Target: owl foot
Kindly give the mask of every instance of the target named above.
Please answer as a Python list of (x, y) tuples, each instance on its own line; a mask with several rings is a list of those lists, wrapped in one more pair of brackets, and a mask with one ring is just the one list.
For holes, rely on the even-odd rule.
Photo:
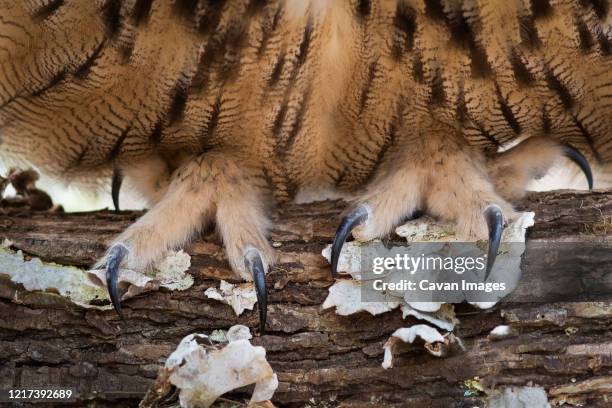
[(248, 281), (253, 281), (259, 305), (260, 328), (263, 332), (266, 322), (267, 292), (265, 282), (265, 273), (274, 261), (274, 253), (266, 238), (268, 223), (263, 202), (263, 188), (254, 170), (250, 171), (244, 161), (240, 162), (233, 156), (220, 152), (210, 152), (203, 156), (194, 157), (173, 173), (170, 184), (158, 202), (135, 223), (128, 228), (114, 241), (100, 265), (105, 265), (105, 277), (112, 304), (119, 315), (123, 315), (118, 288), (119, 275), (121, 267), (138, 271), (150, 269), (167, 251), (183, 247), (195, 237), (203, 227), (214, 222), (223, 241), (230, 266), (239, 277)]
[[(259, 306), (260, 328), (262, 334), (265, 330), (267, 314), (267, 291), (265, 279), (265, 269), (263, 260), (260, 251), (250, 246), (245, 253), (244, 258), (245, 267), (251, 272), (255, 288)], [(119, 317), (123, 319), (120, 296), (118, 289), (119, 270), (121, 265), (129, 251), (126, 245), (119, 243), (115, 243), (109, 250), (106, 257), (106, 269), (105, 274), (108, 292), (113, 306)]]
[[(337, 268), (338, 262), (342, 248), (346, 240), (353, 229), (366, 223), (370, 212), (367, 205), (361, 205), (346, 215), (342, 220), (334, 238), (331, 251), (331, 275), (335, 278), (337, 274)], [(502, 233), (505, 225), (502, 210), (498, 205), (492, 204), (485, 208), (483, 213), (484, 219), (487, 225), (489, 239), (488, 244), (488, 257), (485, 275), (485, 280), (487, 279), (495, 262), (501, 241)]]

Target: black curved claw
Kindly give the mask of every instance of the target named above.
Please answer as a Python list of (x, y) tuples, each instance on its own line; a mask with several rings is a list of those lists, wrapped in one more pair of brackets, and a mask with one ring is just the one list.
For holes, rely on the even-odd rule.
[(331, 273), (333, 278), (335, 278), (337, 274), (337, 266), (342, 248), (348, 236), (355, 227), (367, 220), (368, 214), (366, 207), (362, 205), (357, 208), (343, 218), (338, 228), (332, 244), (331, 253), (331, 266), (332, 264)]
[(571, 160), (580, 167), (584, 174), (588, 182), (589, 190), (592, 190), (593, 186), (593, 177), (591, 168), (587, 160), (583, 154), (572, 146), (566, 143), (563, 147), (563, 152), (565, 156)]
[(502, 210), (499, 206), (492, 204), (487, 207), (483, 213), (486, 221), (489, 233), (488, 254), (487, 265), (485, 275), (485, 281), (487, 280), (490, 273), (495, 262), (498, 250), (500, 245), (502, 233), (504, 226), (504, 222)]
[(267, 291), (265, 279), (265, 270), (260, 253), (255, 249), (250, 249), (245, 255), (245, 265), (249, 270), (253, 277), (253, 281), (255, 286), (257, 299), (259, 306), (260, 328), (260, 333), (263, 334), (265, 330), (267, 315)]
[(123, 318), (121, 307), (120, 297), (119, 297), (117, 284), (118, 278), (119, 268), (123, 260), (127, 253), (127, 248), (122, 245), (114, 245), (109, 251), (107, 255), (106, 272), (106, 277), (107, 287), (113, 306), (120, 317)]
[(115, 211), (119, 211), (119, 196), (122, 183), (123, 179), (123, 174), (119, 168), (115, 167), (113, 171), (111, 186), (111, 191), (112, 199)]

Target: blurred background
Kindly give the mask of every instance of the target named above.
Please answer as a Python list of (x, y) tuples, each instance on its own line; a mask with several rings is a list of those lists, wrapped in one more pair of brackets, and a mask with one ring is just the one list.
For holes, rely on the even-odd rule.
[[(110, 179), (105, 184), (107, 188), (102, 188), (97, 191), (87, 190), (73, 186), (41, 174), (37, 187), (42, 189), (48, 193), (56, 204), (61, 204), (66, 211), (89, 211), (107, 208), (113, 208), (110, 190)], [(587, 189), (587, 181), (576, 165), (567, 160), (560, 162), (542, 179), (531, 182), (529, 189), (533, 191), (539, 191), (559, 189)], [(126, 180), (121, 190), (120, 201), (120, 206), (122, 210), (146, 208), (144, 199), (133, 193), (128, 180)], [(599, 177), (595, 170), (595, 188), (602, 188), (610, 185), (609, 181)], [(0, 162), (0, 175), (6, 175), (9, 167), (7, 163)], [(14, 190), (10, 185), (5, 191), (4, 196), (12, 196), (16, 194)]]
[[(40, 173), (40, 180), (35, 185), (49, 194), (55, 204), (59, 204), (63, 206), (64, 210), (69, 212), (98, 210), (106, 208), (113, 209), (110, 187), (111, 180), (109, 179), (106, 188), (102, 188), (96, 191), (77, 187), (47, 176)], [(122, 210), (135, 209), (143, 209), (145, 206), (145, 201), (137, 195), (132, 193), (128, 182), (125, 182), (121, 190), (120, 199), (120, 207)], [(0, 161), (0, 175), (5, 176), (11, 166), (7, 163)], [(12, 186), (9, 185), (4, 192), (5, 197), (14, 196), (16, 193)], [(19, 169), (24, 169), (21, 165)]]

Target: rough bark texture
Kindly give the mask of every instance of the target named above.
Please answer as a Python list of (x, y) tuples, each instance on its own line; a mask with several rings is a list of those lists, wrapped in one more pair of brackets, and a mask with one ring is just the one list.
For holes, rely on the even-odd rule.
[[(550, 399), (565, 399), (594, 406), (609, 406), (612, 397), (612, 302), (598, 302), (500, 305), (485, 312), (463, 305), (456, 308), (460, 323), (455, 331), (467, 347), (466, 353), (440, 358), (427, 354), (420, 344), (404, 346), (389, 371), (381, 368), (383, 345), (394, 330), (417, 322), (411, 319), (403, 320), (398, 310), (374, 317), (364, 313), (344, 318), (320, 307), (332, 282), (327, 261), (319, 254), (331, 242), (344, 204), (340, 202), (326, 202), (308, 205), (289, 205), (275, 215), (275, 227), (271, 237), (281, 258), (267, 278), (269, 290), (268, 334), (254, 337), (253, 343), (263, 345), (280, 382), (273, 403), (283, 406), (337, 406), (400, 404), (411, 407), (463, 407), (484, 406), (485, 395), (464, 396), (466, 381), (478, 376), (483, 386), (496, 388), (532, 383), (544, 387)], [(28, 292), (0, 276), (0, 389), (18, 386), (69, 386), (78, 389), (80, 405), (109, 406), (136, 406), (152, 385), (164, 360), (186, 334), (245, 324), (255, 332), (258, 322), (256, 310), (237, 318), (229, 306), (205, 297), (206, 288), (218, 285), (218, 279), (235, 280), (224, 259), (223, 250), (212, 235), (197, 241), (187, 251), (192, 257), (191, 271), (196, 283), (186, 292), (156, 291), (124, 302), (125, 321), (111, 311), (82, 310), (54, 293)], [(72, 214), (31, 213), (17, 208), (0, 212), (0, 238), (8, 238), (27, 255), (63, 264), (87, 267), (103, 254), (107, 243), (142, 213), (106, 211)], [(544, 240), (610, 242), (612, 238), (612, 192), (559, 192), (530, 194), (520, 206), (536, 212), (536, 225), (529, 231), (528, 243)], [(585, 257), (585, 262), (602, 272), (603, 283), (610, 288), (610, 250), (602, 259)], [(499, 324), (513, 325), (519, 336), (492, 342), (486, 335)], [(524, 263), (537, 269), (539, 254), (528, 255)], [(240, 400), (246, 393), (235, 393), (228, 397)], [(19, 303), (11, 302), (17, 290)]]

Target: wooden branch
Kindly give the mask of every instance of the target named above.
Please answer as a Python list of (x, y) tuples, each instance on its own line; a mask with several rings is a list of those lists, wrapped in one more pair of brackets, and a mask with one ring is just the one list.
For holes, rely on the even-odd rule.
[[(263, 346), (280, 382), (273, 401), (280, 406), (302, 406), (309, 401), (335, 401), (345, 406), (401, 404), (417, 407), (482, 406), (484, 395), (464, 396), (466, 381), (478, 376), (485, 387), (536, 384), (545, 388), (550, 399), (559, 398), (585, 402), (590, 406), (606, 406), (605, 398), (612, 402), (612, 302), (501, 305), (485, 312), (460, 304), (456, 309), (460, 322), (455, 332), (466, 345), (467, 352), (441, 359), (426, 353), (421, 345), (406, 345), (394, 359), (394, 368), (385, 371), (381, 366), (384, 343), (395, 329), (418, 322), (411, 318), (404, 320), (398, 310), (374, 317), (366, 313), (341, 318), (332, 310), (320, 310), (332, 282), (327, 261), (320, 255), (323, 248), (331, 242), (344, 206), (340, 201), (283, 207), (274, 217), (275, 228), (271, 236), (280, 257), (267, 279), (269, 289), (268, 334), (253, 338), (253, 343)], [(94, 399), (98, 406), (136, 406), (151, 386), (165, 360), (185, 335), (243, 324), (255, 331), (258, 323), (257, 313), (248, 311), (237, 318), (230, 307), (203, 295), (206, 288), (218, 286), (218, 279), (236, 281), (214, 236), (209, 234), (187, 248), (193, 262), (189, 271), (196, 283), (185, 292), (163, 290), (147, 293), (124, 302), (125, 320), (120, 321), (114, 312), (83, 309), (54, 293), (30, 292), (2, 277), (0, 264), (0, 389), (21, 386), (60, 386), (77, 388), (80, 406)], [(139, 217), (141, 212), (39, 213), (13, 208), (0, 211), (0, 238), (11, 239), (14, 248), (45, 261), (86, 268), (102, 255), (108, 242)], [(529, 241), (612, 242), (612, 191), (579, 192), (560, 191), (529, 195), (519, 207), (536, 212), (536, 223), (529, 233)], [(499, 324), (511, 324), (520, 335), (495, 342), (486, 337)], [(598, 268), (612, 265), (609, 259), (587, 259)], [(525, 263), (537, 268), (539, 254), (527, 254)], [(238, 392), (228, 397), (240, 400), (245, 394)]]

